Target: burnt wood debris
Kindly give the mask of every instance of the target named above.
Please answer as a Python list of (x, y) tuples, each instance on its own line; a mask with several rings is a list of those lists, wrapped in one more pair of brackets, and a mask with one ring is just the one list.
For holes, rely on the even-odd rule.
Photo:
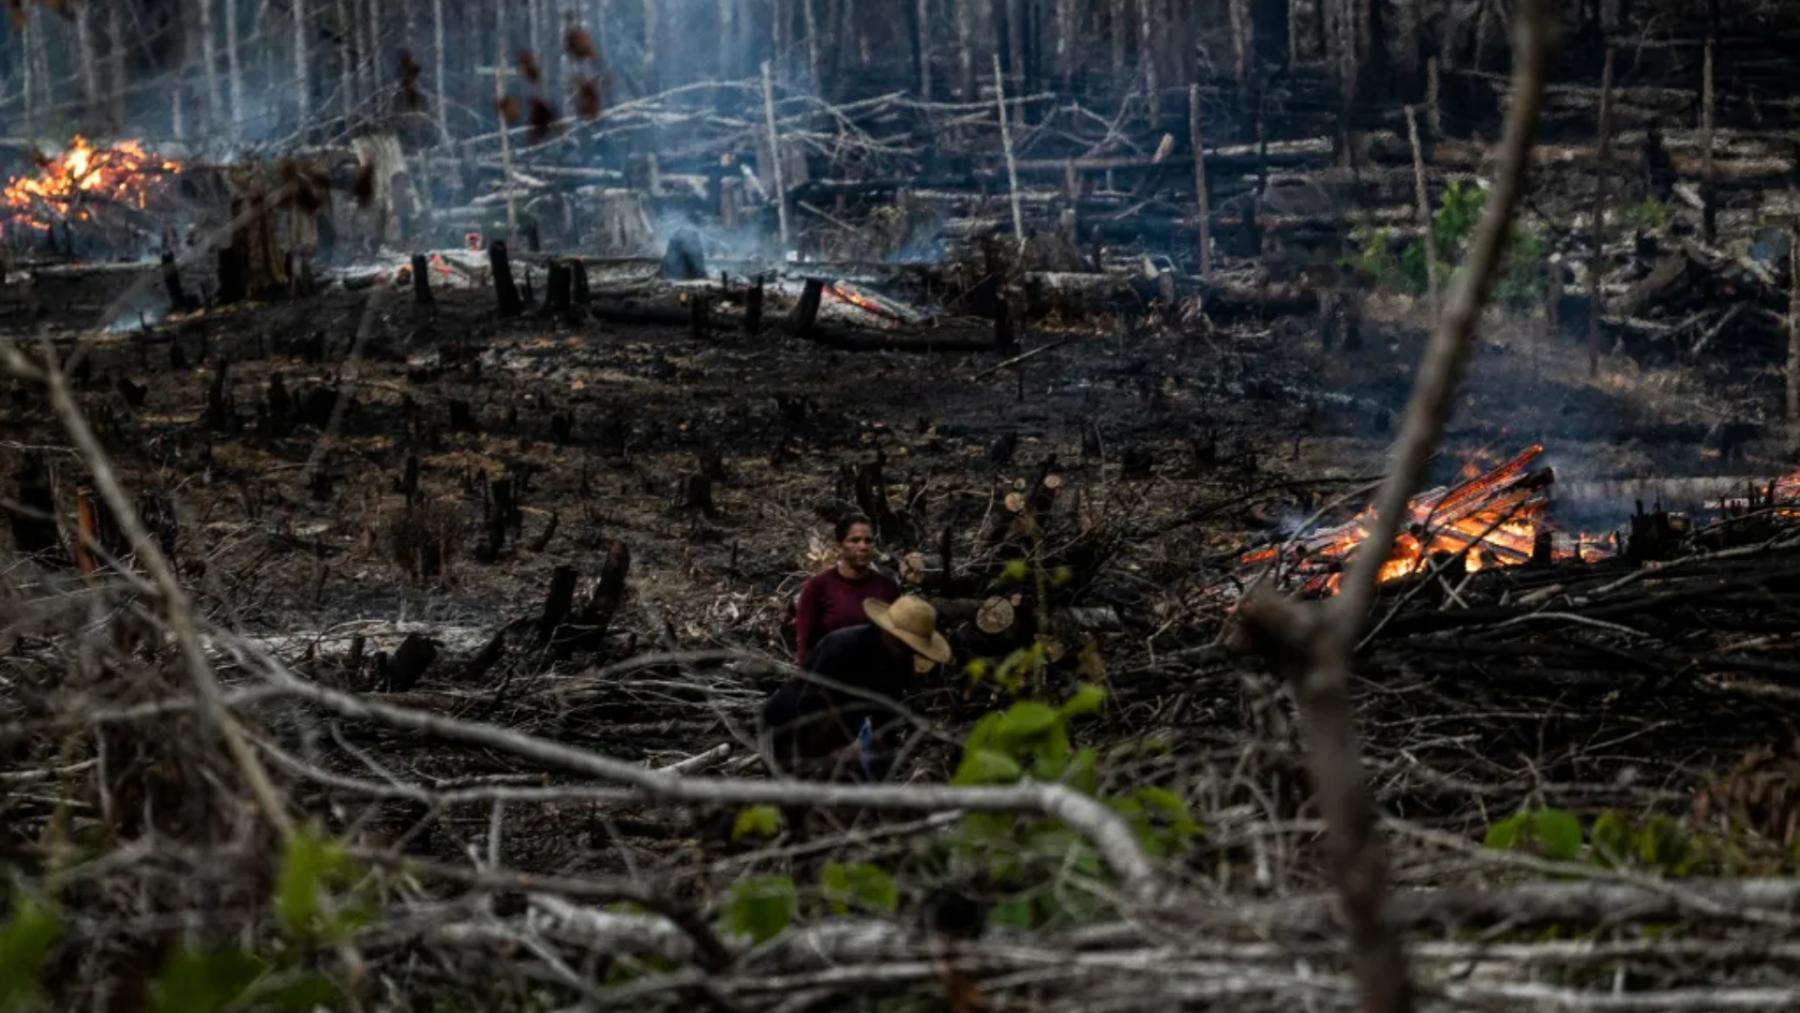
[[(1773, 0), (466, 0), (9, 0), (0, 19), (0, 1009), (1289, 1010), (1800, 1009), (1800, 134), (1800, 8)], [(833, 586), (831, 663), (797, 665), (798, 593)]]

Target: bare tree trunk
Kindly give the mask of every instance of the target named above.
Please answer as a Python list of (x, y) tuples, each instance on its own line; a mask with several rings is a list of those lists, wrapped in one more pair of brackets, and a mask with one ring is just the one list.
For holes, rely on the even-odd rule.
[(1248, 91), (1251, 50), (1249, 0), (1228, 0), (1235, 60), (1235, 77), (1241, 97), (1247, 95)]
[(1199, 273), (1202, 278), (1210, 277), (1212, 270), (1212, 256), (1210, 240), (1210, 210), (1202, 132), (1202, 121), (1200, 101), (1200, 86), (1196, 83), (1189, 86), (1189, 117), (1190, 141), (1193, 152), (1197, 199), (1197, 225), (1199, 248)]
[(1017, 168), (1008, 119), (1003, 74), (999, 56), (995, 53), (993, 61), (999, 122), (1004, 154), (1008, 166), (1011, 207), (1015, 237), (1022, 256), (1025, 244)]
[(1422, 229), (1428, 281), (1428, 305), (1434, 326), (1440, 311), (1440, 286), (1438, 266), (1438, 253), (1434, 231), (1430, 197), (1425, 175), (1415, 109), (1410, 104), (1405, 108), (1413, 159), (1417, 208)]
[(1431, 56), (1427, 61), (1427, 124), (1434, 138), (1444, 137), (1441, 105), (1439, 59)]
[(230, 102), (230, 124), (229, 135), (233, 141), (238, 139), (243, 117), (243, 83), (239, 48), (237, 18), (237, 0), (225, 0), (225, 15), (226, 50), (228, 73), (228, 91)]
[(74, 7), (77, 45), (77, 68), (81, 91), (84, 118), (90, 118), (98, 114), (100, 86), (98, 60), (95, 49), (92, 19), (92, 0), (83, 0)]
[(1702, 181), (1702, 239), (1709, 246), (1716, 243), (1715, 138), (1714, 42), (1709, 38), (1704, 49), (1702, 132), (1703, 158)]
[(525, 0), (527, 31), (527, 47), (541, 68), (547, 65), (547, 57), (545, 52), (542, 17), (542, 8), (540, 0)]
[(366, 0), (368, 15), (368, 28), (366, 38), (366, 60), (369, 76), (369, 82), (366, 93), (371, 100), (377, 100), (383, 90), (382, 53), (382, 0)]
[(761, 66), (762, 89), (764, 101), (765, 123), (771, 159), (771, 175), (777, 207), (779, 236), (784, 253), (789, 244), (789, 232), (787, 206), (787, 195), (784, 178), (783, 157), (775, 112), (771, 63), (765, 60)]
[(1790, 446), (1794, 440), (1793, 426), (1800, 423), (1800, 223), (1790, 227), (1790, 259), (1792, 263), (1792, 274), (1789, 321), (1789, 338), (1786, 375), (1786, 419), (1790, 426)]
[(929, 0), (916, 0), (917, 23), (917, 41), (919, 57), (920, 91), (923, 100), (930, 101), (932, 97), (931, 62), (932, 58), (930, 42), (931, 38), (929, 14)]
[(1153, 0), (1139, 0), (1140, 55), (1145, 93), (1145, 104), (1146, 116), (1150, 126), (1154, 129), (1160, 125), (1160, 85), (1154, 41), (1156, 28), (1153, 5)]
[(957, 34), (958, 84), (958, 97), (965, 102), (972, 102), (975, 98), (975, 84), (973, 64), (973, 21), (972, 0), (953, 0)]
[(1058, 0), (1055, 17), (1055, 52), (1057, 69), (1062, 83), (1062, 90), (1066, 93), (1072, 93), (1076, 62), (1076, 9), (1075, 0)]
[(494, 99), (499, 126), (502, 156), (503, 184), (506, 194), (507, 222), (507, 243), (510, 248), (516, 240), (518, 227), (516, 184), (510, 139), (510, 127), (502, 107), (505, 98), (507, 70), (506, 5), (502, 3), (496, 5), (495, 61), (493, 69), (495, 86)]
[(221, 97), (218, 85), (218, 73), (212, 10), (215, 0), (196, 0), (198, 27), (200, 36), (206, 108), (206, 130), (214, 133), (218, 128), (221, 112)]
[(731, 77), (734, 67), (732, 56), (736, 32), (735, 18), (736, 12), (736, 0), (718, 0), (717, 6), (719, 26), (716, 75), (721, 80)]
[(108, 115), (109, 125), (115, 130), (124, 128), (127, 118), (126, 99), (128, 94), (126, 83), (126, 63), (129, 45), (123, 19), (124, 4), (120, 1), (108, 5), (108, 56), (107, 63)]
[(1112, 80), (1115, 87), (1125, 89), (1130, 78), (1127, 72), (1127, 47), (1129, 30), (1127, 20), (1127, 0), (1110, 0), (1109, 22), (1112, 64)]
[(341, 95), (339, 104), (346, 130), (350, 126), (356, 105), (354, 74), (355, 55), (352, 43), (352, 27), (353, 23), (352, 0), (337, 0), (339, 84)]
[(36, 54), (44, 45), (35, 26), (36, 10), (35, 6), (27, 5), (19, 13), (19, 40), (21, 60), (21, 86), (26, 136), (35, 137), (37, 128), (38, 93), (40, 89), (35, 71)]
[(809, 80), (815, 91), (822, 92), (821, 69), (821, 54), (818, 22), (815, 7), (816, 0), (801, 0), (804, 29), (807, 35), (807, 49)]
[(1592, 211), (1592, 234), (1593, 256), (1589, 274), (1589, 321), (1588, 348), (1590, 377), (1598, 375), (1601, 319), (1603, 312), (1602, 278), (1605, 265), (1605, 217), (1610, 156), (1610, 121), (1611, 89), (1614, 78), (1615, 52), (1610, 46), (1606, 53), (1600, 102), (1596, 171), (1596, 189)]
[(447, 146), (452, 142), (447, 121), (447, 100), (445, 84), (446, 62), (443, 0), (433, 0), (434, 60), (434, 85), (436, 97), (436, 117), (442, 142)]
[(297, 100), (298, 129), (304, 131), (311, 117), (307, 12), (306, 0), (292, 0), (291, 7), (294, 33), (293, 42), (294, 74), (294, 89)]
[(643, 5), (644, 27), (644, 41), (643, 75), (647, 94), (654, 94), (659, 91), (657, 60), (658, 55), (660, 0), (644, 0)]

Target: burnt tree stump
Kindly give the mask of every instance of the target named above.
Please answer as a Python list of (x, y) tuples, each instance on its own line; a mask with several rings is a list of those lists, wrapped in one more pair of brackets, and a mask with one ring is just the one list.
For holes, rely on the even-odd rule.
[(568, 262), (571, 278), (571, 292), (572, 302), (577, 306), (586, 306), (591, 303), (592, 298), (588, 275), (585, 265), (578, 260), (572, 259)]
[(711, 303), (707, 295), (696, 293), (689, 300), (690, 322), (690, 334), (695, 341), (702, 341), (709, 337), (711, 329)]
[(248, 297), (248, 278), (249, 272), (246, 252), (234, 246), (222, 246), (217, 252), (218, 303), (231, 304), (243, 301)]
[(563, 623), (572, 610), (577, 580), (577, 570), (573, 567), (562, 565), (556, 567), (553, 572), (550, 587), (537, 625), (539, 636), (548, 640)]
[(421, 254), (414, 254), (411, 259), (411, 265), (414, 300), (415, 306), (429, 307), (434, 305), (434, 298), (430, 283), (428, 258)]
[(468, 402), (458, 399), (449, 400), (450, 429), (454, 432), (477, 433), (479, 429), (474, 415)]
[(420, 469), (419, 461), (416, 455), (409, 454), (405, 460), (402, 477), (400, 481), (398, 491), (404, 496), (408, 506), (413, 505), (418, 493)]
[(788, 324), (794, 335), (805, 336), (811, 334), (816, 323), (822, 300), (823, 280), (816, 278), (808, 278), (805, 283), (801, 296), (793, 311)]
[(752, 335), (760, 333), (762, 326), (765, 290), (765, 284), (762, 277), (758, 276), (754, 285), (746, 290), (745, 299), (744, 330)]
[(416, 687), (437, 657), (437, 646), (429, 639), (412, 633), (406, 637), (394, 654), (381, 665), (379, 685), (384, 692), (407, 692)]
[(510, 269), (510, 264), (506, 243), (497, 239), (489, 246), (489, 260), (497, 302), (497, 314), (504, 318), (517, 317), (523, 313), (524, 305)]
[(541, 308), (541, 315), (547, 317), (553, 314), (570, 314), (573, 309), (573, 272), (565, 261), (552, 261), (549, 266), (549, 271), (545, 300)]
[(164, 252), (161, 259), (163, 281), (170, 300), (172, 312), (187, 312), (193, 310), (197, 305), (184, 289), (174, 254), (170, 252)]
[(708, 516), (713, 516), (717, 513), (712, 491), (712, 480), (703, 474), (695, 473), (687, 476), (678, 483), (676, 498), (676, 505), (678, 509), (688, 512), (700, 512)]

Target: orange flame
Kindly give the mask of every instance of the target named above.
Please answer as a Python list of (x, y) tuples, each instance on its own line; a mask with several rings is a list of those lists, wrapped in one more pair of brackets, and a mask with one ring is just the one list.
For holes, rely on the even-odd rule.
[(143, 210), (151, 193), (163, 174), (180, 171), (180, 164), (151, 155), (137, 141), (121, 141), (109, 147), (97, 148), (77, 134), (66, 152), (42, 162), (37, 177), (22, 176), (7, 181), (0, 191), (0, 218), (28, 227), (47, 228), (57, 219), (89, 220), (92, 211), (83, 205), (90, 201), (120, 204)]
[[(1427, 570), (1434, 555), (1461, 555), (1465, 572), (1520, 566), (1531, 561), (1537, 552), (1541, 533), (1549, 539), (1552, 560), (1579, 559), (1590, 562), (1605, 558), (1612, 552), (1588, 535), (1571, 540), (1553, 535), (1544, 523), (1548, 508), (1547, 473), (1534, 478), (1530, 468), (1545, 448), (1535, 444), (1500, 466), (1455, 485), (1423, 493), (1408, 502), (1409, 528), (1398, 534), (1377, 578), (1383, 582), (1399, 580)], [(1374, 516), (1373, 506), (1364, 509), (1347, 523), (1296, 541), (1287, 551), (1293, 572), (1304, 579), (1301, 593), (1336, 594), (1345, 562), (1367, 540)], [(1241, 568), (1271, 562), (1283, 556), (1283, 548), (1267, 546), (1241, 554), (1238, 561)]]

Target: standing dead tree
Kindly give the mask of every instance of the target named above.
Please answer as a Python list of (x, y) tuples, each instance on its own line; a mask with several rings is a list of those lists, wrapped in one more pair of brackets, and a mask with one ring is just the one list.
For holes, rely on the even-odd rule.
[(1386, 916), (1388, 870), (1385, 850), (1375, 832), (1376, 811), (1363, 777), (1361, 751), (1349, 694), (1350, 659), (1371, 608), (1380, 571), (1439, 441), (1470, 351), (1472, 335), (1508, 243), (1514, 211), (1519, 206), (1545, 82), (1552, 21), (1548, 0), (1523, 0), (1518, 17), (1514, 77), (1498, 176), (1464, 268), (1427, 347), (1388, 474), (1376, 499), (1376, 514), (1364, 549), (1353, 558), (1338, 595), (1322, 608), (1310, 608), (1264, 592), (1246, 602), (1241, 615), (1249, 636), (1275, 656), (1292, 677), (1304, 721), (1310, 773), (1331, 834), (1336, 883), (1349, 929), (1362, 1009), (1371, 1013), (1405, 1013), (1415, 1002), (1403, 944)]

